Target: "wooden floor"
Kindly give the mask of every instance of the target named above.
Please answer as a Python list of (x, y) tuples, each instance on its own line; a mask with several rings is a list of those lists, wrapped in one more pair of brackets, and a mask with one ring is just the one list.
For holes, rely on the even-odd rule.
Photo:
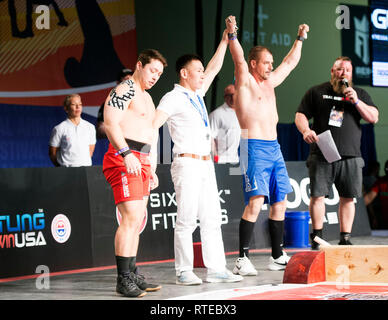
[[(140, 265), (139, 269), (149, 282), (161, 284), (163, 288), (158, 292), (148, 293), (143, 298), (125, 298), (115, 293), (116, 277), (116, 270), (115, 266), (108, 267), (104, 270), (95, 271), (79, 270), (72, 274), (61, 274), (51, 275), (45, 282), (38, 278), (14, 280), (10, 279), (0, 280), (0, 301), (9, 300), (122, 300), (158, 300), (175, 299), (179, 300), (192, 299), (218, 299), (217, 293), (230, 289), (236, 291), (258, 286), (276, 286), (282, 284), (283, 276), (283, 271), (268, 271), (267, 266), (270, 252), (268, 248), (251, 253), (251, 260), (258, 271), (258, 276), (245, 277), (243, 281), (235, 283), (204, 283), (198, 286), (180, 286), (175, 284), (175, 274), (173, 261), (155, 264)], [(353, 243), (359, 245), (388, 245), (388, 236), (371, 236), (367, 237), (352, 238)], [(233, 269), (234, 263), (237, 256), (233, 254), (227, 254), (227, 262), (229, 270)], [(205, 280), (206, 270), (201, 267), (194, 270), (198, 276)], [(302, 249), (286, 249), (290, 256)], [(329, 243), (336, 244), (337, 240)]]

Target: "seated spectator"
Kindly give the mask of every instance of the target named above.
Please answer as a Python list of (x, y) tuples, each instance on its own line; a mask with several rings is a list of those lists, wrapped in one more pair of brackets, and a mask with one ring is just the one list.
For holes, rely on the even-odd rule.
[[(380, 165), (379, 161), (371, 161), (368, 165), (366, 175), (363, 176), (363, 196), (370, 191), (372, 187), (379, 177)], [(380, 212), (380, 201), (377, 196), (373, 201), (366, 206), (367, 211), (371, 229), (376, 229), (378, 224), (376, 217), (376, 212)]]
[(366, 174), (363, 178), (363, 185), (364, 193), (365, 193), (369, 192), (376, 180), (379, 178), (380, 164), (378, 161), (371, 161), (368, 165)]
[(366, 206), (372, 203), (372, 202), (378, 196), (380, 207), (374, 210), (374, 217), (376, 220), (376, 225), (374, 228), (372, 225), (372, 229), (388, 229), (388, 160), (387, 160), (384, 167), (385, 175), (382, 177), (378, 178), (374, 184), (369, 192), (364, 195), (364, 201)]
[(81, 97), (77, 94), (73, 94), (66, 97), (64, 101), (64, 108), (68, 118), (53, 128), (49, 142), (49, 156), (52, 162), (56, 166), (73, 167), (88, 166), (92, 166), (92, 157), (96, 142), (96, 133), (94, 125), (81, 118), (82, 106)]

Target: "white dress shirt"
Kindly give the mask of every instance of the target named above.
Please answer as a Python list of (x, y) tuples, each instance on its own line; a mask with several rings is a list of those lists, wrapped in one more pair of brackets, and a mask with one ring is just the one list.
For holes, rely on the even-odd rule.
[(53, 147), (59, 148), (57, 155), (57, 161), (62, 166), (69, 167), (92, 166), (92, 160), (90, 156), (90, 150), (89, 145), (96, 145), (96, 133), (94, 125), (85, 120), (81, 119), (80, 123), (76, 126), (71, 120), (67, 119), (54, 127), (48, 144)]
[[(210, 138), (211, 136), (210, 125), (206, 108), (203, 99), (204, 94), (203, 90), (197, 90), (195, 93), (175, 83), (174, 89), (163, 96), (157, 108), (168, 114), (168, 118), (167, 123), (171, 137), (174, 143), (173, 154), (190, 153), (200, 155), (209, 155), (211, 150), (211, 143)], [(202, 99), (203, 107), (198, 99)]]

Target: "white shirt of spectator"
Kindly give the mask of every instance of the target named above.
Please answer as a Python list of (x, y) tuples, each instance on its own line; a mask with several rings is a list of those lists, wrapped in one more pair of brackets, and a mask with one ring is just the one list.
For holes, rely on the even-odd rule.
[(71, 122), (68, 118), (53, 128), (51, 135), (49, 145), (53, 147), (59, 148), (57, 155), (57, 160), (60, 165), (65, 167), (69, 167), (92, 166), (92, 160), (90, 156), (90, 151), (89, 146), (96, 144), (96, 134), (94, 125), (85, 120), (81, 119), (79, 124), (75, 125), (72, 121)]
[(215, 140), (217, 146), (218, 158), (218, 163), (235, 163), (239, 162), (238, 151), (241, 133), (240, 127), (235, 111), (225, 103), (224, 104), (215, 109), (209, 116), (210, 120), (210, 125), (212, 136)]
[[(206, 126), (203, 118), (199, 111), (195, 108), (186, 94), (188, 94), (197, 105), (198, 108), (202, 108), (196, 95), (198, 95), (203, 99), (204, 93), (202, 89), (196, 91), (195, 93), (185, 88), (178, 84), (175, 84), (174, 89), (163, 96), (157, 108), (157, 109), (161, 110), (169, 115), (167, 122), (171, 138), (174, 143), (173, 154), (190, 153), (200, 155), (209, 155), (211, 150), (211, 135), (210, 126), (208, 121), (208, 126)], [(206, 109), (205, 109), (206, 118), (209, 118)]]

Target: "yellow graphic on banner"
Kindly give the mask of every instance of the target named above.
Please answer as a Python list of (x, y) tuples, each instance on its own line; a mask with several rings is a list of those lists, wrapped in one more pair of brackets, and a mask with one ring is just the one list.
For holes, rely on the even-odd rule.
[(85, 93), (83, 100), (88, 105), (98, 105), (108, 89), (114, 85), (117, 73), (124, 67), (133, 68), (137, 57), (134, 0), (59, 0), (55, 1), (23, 0), (0, 0), (0, 103), (46, 105), (61, 105), (63, 96), (71, 92)]

